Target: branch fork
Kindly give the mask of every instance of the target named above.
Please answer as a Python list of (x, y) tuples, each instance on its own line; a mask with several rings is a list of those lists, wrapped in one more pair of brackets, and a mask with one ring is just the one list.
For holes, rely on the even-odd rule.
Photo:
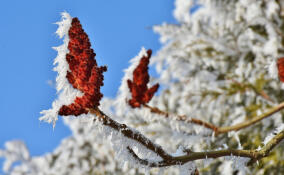
[(259, 150), (248, 150), (228, 149), (215, 151), (197, 152), (190, 152), (184, 155), (180, 156), (173, 156), (169, 154), (160, 146), (154, 143), (149, 139), (140, 133), (131, 129), (131, 128), (124, 124), (120, 124), (109, 117), (97, 108), (95, 109), (89, 109), (89, 113), (96, 115), (103, 125), (110, 127), (124, 135), (126, 137), (135, 141), (136, 141), (155, 153), (163, 159), (162, 161), (152, 162), (146, 159), (141, 159), (129, 146), (126, 148), (129, 152), (140, 164), (145, 165), (151, 167), (163, 167), (175, 165), (182, 165), (190, 161), (211, 158), (217, 158), (227, 156), (233, 156), (250, 158), (251, 159), (248, 163), (248, 165), (251, 165), (264, 157), (267, 157), (274, 147), (278, 145), (284, 138), (284, 130), (275, 135), (263, 148)]

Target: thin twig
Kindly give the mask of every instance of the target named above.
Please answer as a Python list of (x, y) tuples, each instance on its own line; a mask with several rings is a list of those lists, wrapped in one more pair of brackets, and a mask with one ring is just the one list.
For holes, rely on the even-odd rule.
[(284, 108), (284, 101), (276, 106), (271, 108), (266, 112), (258, 116), (253, 118), (253, 119), (246, 121), (240, 123), (232, 126), (219, 127), (217, 130), (216, 136), (217, 135), (222, 133), (226, 133), (232, 131), (237, 131), (244, 128), (248, 127), (266, 118), (276, 113)]
[[(184, 115), (176, 115), (176, 118), (175, 119), (179, 121), (183, 121), (188, 123), (192, 123), (203, 126), (206, 128), (210, 129), (214, 131), (217, 131), (218, 127), (208, 122), (200, 120), (201, 119), (192, 118), (188, 118)], [(170, 116), (168, 112), (163, 111), (158, 108), (149, 106), (150, 105), (144, 104), (144, 107), (149, 108), (151, 112), (162, 115), (167, 118), (169, 118), (169, 116)]]
[[(242, 122), (238, 124), (231, 126), (229, 126), (219, 127), (208, 122), (200, 120), (201, 119), (192, 118), (188, 118), (184, 115), (176, 115), (176, 119), (180, 121), (183, 121), (188, 123), (192, 123), (203, 126), (204, 127), (210, 129), (214, 132), (215, 132), (215, 136), (232, 131), (237, 131), (244, 128), (248, 127), (268, 117), (283, 109), (284, 107), (284, 101), (276, 106), (271, 108), (266, 112), (250, 120)], [(151, 111), (151, 112), (162, 115), (167, 118), (169, 118), (169, 113), (161, 110), (155, 107), (152, 107), (146, 104), (144, 105), (147, 109), (148, 107)]]

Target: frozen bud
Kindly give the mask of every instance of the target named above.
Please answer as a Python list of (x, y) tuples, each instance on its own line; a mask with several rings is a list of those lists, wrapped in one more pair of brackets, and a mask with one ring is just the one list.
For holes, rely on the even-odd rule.
[(147, 87), (149, 80), (148, 68), (149, 60), (153, 51), (149, 50), (147, 52), (147, 56), (143, 56), (140, 60), (139, 64), (135, 69), (133, 73), (133, 79), (132, 81), (128, 79), (127, 82), (129, 89), (133, 98), (128, 101), (129, 105), (134, 108), (139, 107), (142, 105), (140, 104), (145, 104), (149, 102), (152, 98), (154, 94), (158, 89), (160, 84), (156, 84), (150, 88)]

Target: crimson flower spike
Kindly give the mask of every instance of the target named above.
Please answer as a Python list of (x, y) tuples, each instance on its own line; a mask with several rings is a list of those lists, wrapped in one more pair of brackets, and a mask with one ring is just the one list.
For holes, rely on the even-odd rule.
[(284, 57), (280, 58), (277, 60), (278, 75), (279, 78), (281, 82), (284, 82)]
[(73, 115), (77, 116), (84, 113), (88, 113), (88, 109), (95, 108), (99, 106), (99, 102), (103, 96), (100, 91), (100, 87), (103, 86), (103, 72), (107, 71), (107, 66), (98, 67), (95, 59), (95, 55), (96, 55), (91, 47), (88, 36), (84, 31), (82, 27), (78, 18), (73, 18), (72, 21), (71, 26), (68, 32), (69, 38), (68, 48), (70, 52), (66, 55), (66, 59), (69, 65), (70, 72), (68, 70), (66, 77), (71, 85), (77, 89), (84, 93), (84, 95), (75, 99), (74, 102), (69, 105), (63, 105), (59, 110), (59, 115), (65, 116), (69, 115)]
[(132, 95), (132, 99), (128, 100), (129, 105), (133, 108), (139, 107), (144, 104), (148, 103), (152, 98), (154, 94), (158, 89), (159, 88), (159, 84), (158, 83), (153, 86), (150, 88), (147, 87), (149, 80), (148, 68), (149, 60), (151, 56), (152, 52), (153, 51), (149, 49), (148, 51), (147, 49), (147, 56), (144, 55), (140, 60), (139, 64), (135, 69), (133, 73), (133, 81), (129, 80), (130, 79), (127, 80), (128, 86)]

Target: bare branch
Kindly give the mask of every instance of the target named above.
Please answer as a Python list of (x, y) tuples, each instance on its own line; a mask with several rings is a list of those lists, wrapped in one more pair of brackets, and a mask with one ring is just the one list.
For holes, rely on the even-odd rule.
[(243, 122), (232, 126), (220, 127), (218, 129), (216, 135), (223, 133), (226, 133), (230, 131), (237, 131), (244, 128), (248, 127), (266, 118), (267, 118), (272, 115), (278, 112), (284, 108), (284, 101), (276, 106), (271, 108), (266, 112), (258, 116), (253, 118), (253, 119), (246, 121)]
[(96, 115), (103, 125), (110, 127), (117, 131), (121, 132), (124, 136), (137, 142), (143, 145), (148, 149), (154, 152), (164, 160), (156, 162), (152, 162), (146, 159), (142, 159), (138, 157), (134, 151), (128, 146), (127, 148), (129, 152), (140, 164), (149, 166), (150, 167), (162, 167), (176, 165), (181, 165), (186, 163), (190, 161), (209, 158), (217, 158), (227, 156), (234, 156), (251, 158), (249, 164), (253, 164), (257, 160), (259, 160), (264, 157), (268, 156), (272, 149), (284, 139), (284, 130), (275, 135), (261, 150), (243, 150), (231, 149), (214, 151), (202, 152), (189, 152), (182, 156), (178, 156), (174, 157), (164, 151), (162, 147), (155, 144), (149, 139), (145, 137), (145, 136), (138, 132), (133, 130), (126, 125), (125, 124), (121, 124), (113, 120), (97, 108), (98, 109), (88, 109), (91, 113)]
[[(203, 126), (204, 127), (210, 129), (214, 132), (215, 132), (215, 136), (232, 131), (237, 131), (244, 128), (248, 127), (278, 112), (284, 108), (284, 101), (276, 106), (271, 108), (266, 112), (252, 119), (232, 126), (228, 126), (220, 127), (214, 125), (208, 122), (200, 120), (201, 119), (192, 118), (188, 118), (184, 115), (176, 115), (176, 119), (180, 121), (183, 121), (188, 123), (192, 123)], [(167, 118), (169, 118), (169, 113), (161, 110), (155, 107), (152, 107), (148, 105), (143, 105), (146, 107), (150, 109), (152, 111), (151, 112), (162, 115)]]
[(181, 165), (187, 163), (187, 162), (197, 160), (211, 158), (217, 158), (227, 156), (231, 156), (244, 157), (251, 158), (251, 160), (248, 164), (248, 165), (252, 165), (256, 160), (259, 160), (265, 157), (267, 157), (274, 147), (279, 144), (283, 139), (284, 141), (284, 130), (279, 133), (273, 138), (260, 150), (241, 150), (231, 149), (214, 151), (202, 152), (191, 152), (191, 153), (187, 155), (174, 157), (170, 160), (165, 160), (158, 162), (148, 162), (150, 161), (144, 159), (140, 159), (134, 152), (131, 148), (127, 148), (134, 158), (136, 158), (141, 164), (146, 165), (152, 167), (161, 167), (175, 165)]
[(89, 109), (90, 113), (95, 114), (102, 123), (103, 125), (108, 126), (115, 130), (120, 132), (126, 137), (134, 140), (138, 142), (144, 146), (148, 149), (151, 150), (159, 155), (161, 158), (166, 159), (170, 159), (173, 157), (167, 153), (159, 146), (155, 144), (149, 139), (140, 133), (133, 130), (126, 125), (125, 124), (121, 124), (115, 121), (109, 117), (100, 110), (98, 108), (96, 109)]
[[(210, 129), (216, 132), (218, 128), (218, 127), (208, 122), (204, 121), (194, 118), (188, 118), (184, 115), (176, 115), (176, 118), (175, 119), (179, 121), (183, 121), (188, 123), (192, 123), (203, 126), (206, 128)], [(144, 104), (144, 107), (149, 108), (151, 112), (162, 115), (167, 118), (169, 118), (169, 113), (161, 110), (159, 108), (148, 106), (150, 105)]]

